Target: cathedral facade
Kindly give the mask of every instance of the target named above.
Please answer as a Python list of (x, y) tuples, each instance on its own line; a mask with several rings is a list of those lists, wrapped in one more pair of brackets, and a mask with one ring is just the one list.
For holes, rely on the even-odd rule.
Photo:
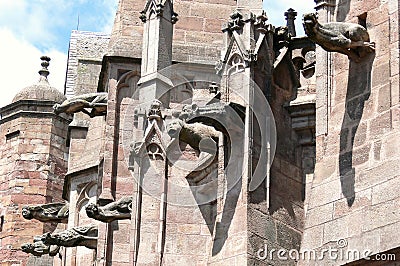
[[(299, 14), (291, 8), (284, 13), (287, 25), (271, 25), (261, 0), (207, 0), (197, 1), (175, 0), (120, 0), (111, 35), (89, 32), (73, 31), (71, 37), (64, 95), (51, 87), (47, 80), (50, 58), (43, 56), (38, 83), (24, 89), (16, 95), (12, 103), (0, 109), (0, 265), (7, 265), (257, 265), (395, 265), (400, 259), (400, 239), (396, 234), (400, 228), (400, 177), (399, 2), (394, 0), (315, 0), (316, 14)], [(294, 21), (303, 16), (304, 36), (297, 35)]]

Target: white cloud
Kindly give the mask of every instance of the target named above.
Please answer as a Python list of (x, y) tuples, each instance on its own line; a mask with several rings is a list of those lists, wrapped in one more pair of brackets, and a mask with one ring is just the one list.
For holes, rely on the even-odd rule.
[(49, 81), (52, 86), (63, 92), (67, 62), (67, 50), (70, 32), (76, 28), (78, 13), (81, 17), (81, 30), (111, 32), (118, 0), (100, 0), (96, 1), (86, 0), (54, 0), (50, 1), (44, 0), (14, 0), (10, 1), (0, 0), (0, 55), (3, 60), (0, 70), (2, 81), (2, 96), (0, 100), (0, 107), (9, 104), (18, 91), (37, 82), (39, 78), (40, 60), (41, 55), (51, 56)]
[(107, 33), (111, 33), (114, 22), (115, 17), (118, 4), (119, 1), (117, 0), (103, 0), (103, 4), (106, 10), (105, 11), (107, 19), (104, 26), (102, 27), (101, 31)]
[(315, 4), (314, 0), (300, 0), (296, 1), (290, 0), (278, 0), (280, 1), (272, 0), (264, 0), (263, 6), (266, 11), (269, 18), (270, 23), (276, 26), (282, 26), (286, 25), (286, 21), (284, 16), (284, 12), (291, 8), (292, 8), (298, 13), (296, 21), (296, 31), (298, 36), (304, 35), (304, 32), (302, 24), (302, 18), (303, 14), (308, 13), (315, 12)]
[(0, 71), (2, 79), (2, 97), (0, 97), (0, 107), (4, 106), (10, 103), (17, 92), (26, 87), (34, 84), (38, 82), (39, 78), (38, 72), (41, 68), (40, 63), (40, 56), (44, 55), (48, 55), (51, 59), (49, 68), (50, 72), (49, 81), (51, 85), (63, 92), (66, 68), (67, 55), (57, 50), (41, 51), (26, 41), (18, 38), (8, 29), (4, 28), (0, 28), (0, 34), (1, 38), (0, 47), (0, 58), (2, 58), (2, 64), (0, 64)]

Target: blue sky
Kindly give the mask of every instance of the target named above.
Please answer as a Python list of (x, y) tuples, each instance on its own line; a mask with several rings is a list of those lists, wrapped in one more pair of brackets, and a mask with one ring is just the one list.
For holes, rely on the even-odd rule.
[[(116, 10), (119, 0), (0, 0), (0, 56), (2, 60), (0, 67), (0, 76), (2, 80), (2, 97), (0, 97), (0, 107), (9, 104), (16, 93), (23, 88), (38, 82), (37, 72), (40, 68), (40, 55), (47, 55), (52, 58), (49, 69), (51, 73), (49, 79), (51, 85), (63, 91), (70, 33), (77, 28), (79, 15), (79, 30), (105, 32), (110, 34)], [(278, 25), (286, 25), (283, 14), (290, 6), (298, 11), (297, 28), (301, 28), (301, 14), (308, 12), (313, 12), (314, 0), (281, 0), (277, 1), (267, 0), (263, 2), (271, 24)]]

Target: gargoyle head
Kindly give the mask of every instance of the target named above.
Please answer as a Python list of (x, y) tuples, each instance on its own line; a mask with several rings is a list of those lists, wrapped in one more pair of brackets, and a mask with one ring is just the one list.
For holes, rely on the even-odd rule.
[(179, 134), (182, 128), (184, 123), (183, 121), (179, 119), (174, 119), (176, 120), (172, 120), (166, 127), (168, 135), (172, 138), (178, 138), (179, 136)]
[(194, 103), (190, 105), (185, 105), (182, 107), (182, 111), (179, 115), (179, 119), (185, 121), (196, 115), (196, 114), (198, 111), (199, 108), (196, 103), (195, 105)]
[(22, 209), (22, 216), (26, 219), (30, 220), (33, 219), (33, 216), (29, 207), (30, 206), (24, 206)]
[(98, 216), (99, 212), (98, 206), (92, 203), (91, 203), (86, 206), (86, 212), (88, 217), (91, 218), (96, 218), (94, 217)]
[(53, 109), (55, 114), (60, 114), (62, 111), (61, 105), (57, 103), (55, 105), (54, 103)]
[(26, 243), (26, 244), (21, 245), (21, 250), (26, 253), (32, 252), (34, 249), (34, 245), (30, 243)]
[(48, 245), (55, 244), (56, 244), (50, 232), (48, 232), (44, 234), (43, 233), (42, 238), (43, 242)]
[(319, 25), (317, 18), (317, 15), (314, 13), (303, 14), (303, 25), (305, 32), (308, 36), (312, 35), (316, 35), (314, 31), (315, 27)]

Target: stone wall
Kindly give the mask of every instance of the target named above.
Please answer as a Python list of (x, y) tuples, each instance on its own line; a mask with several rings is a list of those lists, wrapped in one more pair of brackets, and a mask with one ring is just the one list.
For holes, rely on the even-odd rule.
[(70, 41), (69, 49), (66, 81), (64, 94), (68, 97), (85, 93), (96, 91), (98, 83), (98, 79), (101, 68), (101, 63), (103, 55), (105, 54), (108, 46), (109, 39), (109, 35), (101, 33), (78, 31), (72, 31)]
[[(317, 158), (316, 169), (309, 199), (309, 206), (306, 215), (306, 224), (302, 247), (304, 250), (313, 249), (319, 251), (324, 248), (340, 248), (340, 244), (344, 244), (343, 251), (355, 250), (361, 253), (368, 249), (373, 253), (384, 252), (399, 246), (400, 242), (396, 235), (400, 225), (399, 196), (397, 192), (400, 185), (398, 166), (400, 162), (399, 143), (399, 100), (398, 1), (367, 1), (341, 1), (334, 9), (333, 20), (359, 23), (367, 27), (372, 42), (376, 43), (376, 52), (370, 54), (359, 63), (351, 62), (346, 56), (335, 53), (331, 60), (333, 73), (329, 74), (326, 67), (318, 59), (327, 52), (318, 49), (317, 55), (317, 104), (324, 112), (317, 112)], [(323, 265), (336, 265), (338, 263), (326, 257)], [(319, 11), (320, 19), (326, 18), (323, 3)], [(341, 263), (358, 259), (345, 256)], [(330, 75), (331, 82), (323, 82), (324, 75)], [(319, 265), (323, 262), (312, 262), (305, 265)]]
[[(202, 62), (214, 64), (218, 59), (220, 50), (223, 46), (223, 36), (221, 31), (222, 25), (229, 17), (236, 6), (236, 1), (224, 0), (190, 1), (179, 0), (174, 2), (174, 7), (179, 19), (174, 28), (173, 60), (183, 62)], [(112, 33), (108, 53), (111, 56), (122, 56), (127, 57), (140, 58), (142, 54), (142, 45), (143, 23), (139, 18), (140, 12), (144, 9), (146, 0), (120, 0)]]
[[(20, 245), (33, 242), (33, 237), (55, 229), (55, 224), (47, 224), (34, 220), (29, 221), (23, 218), (21, 212), (23, 206), (48, 203), (61, 201), (62, 189), (67, 164), (66, 156), (67, 149), (65, 145), (68, 120), (49, 113), (54, 102), (47, 102), (43, 105), (35, 101), (20, 101), (2, 108), (1, 112), (3, 116), (0, 129), (0, 215), (1, 219), (0, 240), (0, 264), (25, 265), (29, 255), (20, 250)], [(25, 112), (12, 112), (19, 109), (25, 110)], [(39, 112), (34, 112), (35, 106)]]

